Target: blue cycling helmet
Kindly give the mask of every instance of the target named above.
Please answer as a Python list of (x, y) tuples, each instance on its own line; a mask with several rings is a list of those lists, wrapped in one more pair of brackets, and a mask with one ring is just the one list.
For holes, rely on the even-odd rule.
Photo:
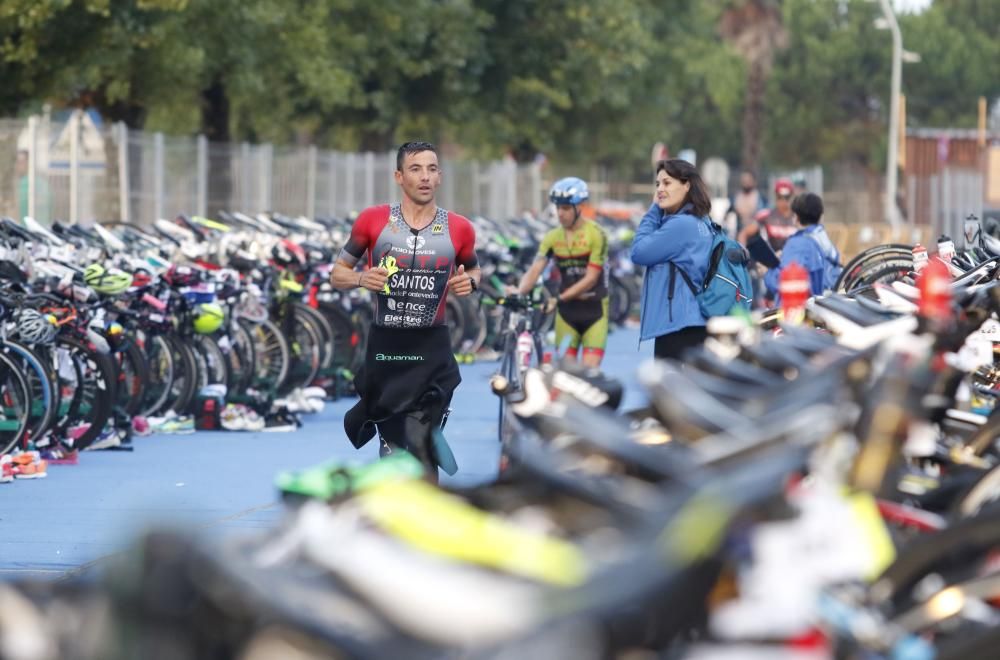
[(558, 205), (560, 204), (579, 205), (589, 199), (589, 191), (586, 182), (579, 178), (575, 177), (567, 177), (557, 181), (552, 187), (549, 193), (549, 198), (551, 202)]

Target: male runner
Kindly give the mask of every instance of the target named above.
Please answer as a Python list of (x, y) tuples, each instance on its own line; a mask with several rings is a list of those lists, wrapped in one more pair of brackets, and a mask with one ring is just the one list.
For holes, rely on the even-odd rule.
[(522, 296), (531, 291), (550, 259), (554, 259), (561, 277), (555, 326), (557, 346), (561, 347), (568, 337), (570, 343), (565, 356), (575, 360), (582, 345), (582, 363), (588, 367), (599, 367), (603, 358), (609, 327), (608, 304), (608, 239), (604, 231), (594, 222), (581, 218), (580, 205), (589, 199), (589, 191), (586, 183), (579, 178), (569, 177), (556, 181), (548, 197), (556, 206), (560, 226), (548, 232), (543, 239), (536, 260), (519, 282), (518, 291)]
[[(445, 322), (446, 295), (467, 296), (478, 288), (480, 273), (475, 248), (475, 232), (467, 218), (437, 207), (434, 194), (442, 179), (435, 146), (426, 142), (409, 142), (399, 147), (394, 177), (403, 194), (401, 204), (369, 207), (358, 216), (349, 239), (335, 263), (331, 281), (337, 289), (366, 288), (375, 294), (375, 315), (368, 337), (365, 362), (354, 383), (362, 399), (345, 417), (345, 430), (357, 448), (372, 438), (376, 427), (382, 440), (380, 454), (384, 456), (395, 448), (405, 448), (424, 462), (432, 478), (436, 478), (438, 464), (448, 469), (446, 457), (440, 454), (448, 449), (433, 441), (433, 430), (439, 426), (454, 389), (461, 380)], [(369, 269), (358, 273), (353, 268), (367, 251)]]

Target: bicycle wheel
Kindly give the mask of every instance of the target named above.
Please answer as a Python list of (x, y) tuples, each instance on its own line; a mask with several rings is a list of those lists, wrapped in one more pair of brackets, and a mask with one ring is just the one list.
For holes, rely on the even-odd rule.
[(321, 303), (319, 310), (333, 330), (333, 367), (345, 368), (355, 371), (363, 359), (363, 354), (357, 349), (362, 343), (361, 330), (355, 323), (350, 314), (336, 303)]
[(15, 360), (6, 351), (0, 351), (0, 401), (3, 405), (0, 409), (0, 455), (10, 452), (25, 439), (29, 430), (29, 420), (31, 409), (31, 391), (27, 380)]
[(254, 343), (254, 350), (256, 357), (256, 366), (253, 386), (267, 390), (276, 391), (282, 386), (288, 374), (290, 363), (290, 350), (288, 342), (275, 323), (269, 320), (256, 324), (241, 320), (240, 322), (249, 333)]
[(292, 357), (288, 375), (279, 391), (283, 393), (307, 386), (314, 380), (319, 372), (322, 337), (322, 333), (313, 317), (296, 313), (294, 320), (294, 331), (290, 347)]
[(246, 328), (238, 324), (234, 324), (230, 330), (230, 338), (228, 350), (226, 357), (228, 364), (227, 396), (232, 397), (242, 396), (253, 382), (255, 362), (254, 342)]
[[(75, 337), (64, 335), (57, 339), (56, 347), (62, 358), (72, 360), (73, 369), (60, 369), (60, 384), (73, 389), (73, 394), (61, 424), (57, 424), (56, 430), (62, 441), (71, 448), (85, 449), (100, 435), (112, 414), (117, 376), (116, 364), (110, 356), (99, 353)], [(63, 380), (64, 376), (69, 376), (76, 381)]]
[(130, 418), (138, 414), (142, 408), (143, 400), (143, 394), (146, 390), (150, 380), (150, 369), (146, 355), (134, 341), (129, 341), (126, 347), (114, 356), (118, 365), (118, 378), (116, 390), (116, 404)]
[(165, 337), (157, 335), (147, 337), (143, 344), (143, 351), (149, 371), (149, 378), (148, 385), (143, 394), (139, 412), (143, 416), (152, 416), (166, 407), (177, 371), (176, 360), (171, 350), (170, 345)]
[[(503, 354), (498, 374), (507, 380), (507, 393), (519, 391), (521, 387), (519, 371), (515, 356), (516, 336), (512, 333), (508, 333), (505, 342)], [(499, 399), (498, 422), (498, 440), (501, 445), (501, 454), (509, 446), (513, 438), (514, 430), (510, 420), (509, 404), (505, 395), (500, 395)]]
[(456, 353), (460, 351), (462, 346), (465, 330), (466, 321), (463, 306), (454, 296), (449, 296), (446, 301), (446, 320), (449, 330), (452, 351)]
[(225, 384), (229, 383), (228, 360), (217, 342), (213, 337), (202, 335), (196, 335), (192, 345), (199, 358), (199, 368), (204, 365), (204, 378), (200, 378), (199, 382), (203, 384)]
[(19, 367), (26, 380), (30, 394), (30, 402), (28, 439), (36, 442), (42, 439), (55, 421), (57, 412), (58, 396), (56, 385), (56, 378), (41, 348), (37, 350), (14, 341), (8, 340), (3, 346), (3, 352), (7, 353)]
[(486, 314), (478, 300), (474, 301), (466, 297), (466, 317), (465, 332), (463, 336), (462, 344), (464, 352), (473, 353), (477, 353), (482, 347), (486, 341), (488, 330), (488, 322)]
[(609, 280), (609, 318), (611, 322), (617, 325), (623, 325), (628, 318), (632, 305), (631, 293), (628, 287), (617, 277), (612, 275)]
[(156, 412), (160, 414), (169, 410), (179, 414), (185, 414), (190, 407), (199, 386), (199, 367), (193, 349), (177, 336), (170, 335), (166, 337), (167, 341), (167, 350), (171, 353), (174, 367), (173, 378), (168, 391), (165, 403)]
[(320, 332), (320, 343), (319, 370), (325, 370), (330, 368), (333, 363), (335, 356), (335, 337), (333, 328), (325, 316), (320, 311), (300, 302), (294, 305), (296, 315), (308, 317)]
[(869, 286), (879, 282), (892, 282), (905, 276), (913, 269), (912, 248), (901, 244), (889, 244), (873, 247), (860, 253), (845, 266), (834, 288), (835, 292), (848, 293), (862, 286)]

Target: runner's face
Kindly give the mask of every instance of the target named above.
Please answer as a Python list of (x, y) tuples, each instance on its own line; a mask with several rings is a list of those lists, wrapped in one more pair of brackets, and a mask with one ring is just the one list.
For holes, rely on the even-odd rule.
[(567, 229), (571, 229), (577, 219), (577, 211), (575, 206), (567, 204), (560, 204), (556, 206), (558, 219), (561, 226)]
[(430, 151), (424, 151), (413, 154), (404, 154), (402, 170), (394, 173), (396, 182), (402, 189), (407, 198), (419, 205), (426, 205), (433, 202), (436, 189), (441, 184), (441, 175), (436, 153)]
[(666, 171), (662, 170), (657, 173), (656, 182), (656, 201), (658, 206), (663, 210), (669, 212), (676, 212), (682, 206), (690, 187), (690, 182), (682, 183), (680, 180), (672, 178)]
[(776, 196), (776, 203), (775, 201), (776, 210), (783, 216), (789, 216), (791, 212), (791, 194), (787, 194), (783, 193)]

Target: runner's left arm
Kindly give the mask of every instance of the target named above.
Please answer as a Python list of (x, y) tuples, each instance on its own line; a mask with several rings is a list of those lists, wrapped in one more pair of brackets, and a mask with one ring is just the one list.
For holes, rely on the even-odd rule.
[[(452, 235), (455, 246), (455, 268), (449, 282), (449, 290), (458, 296), (465, 296), (471, 294), (479, 286), (481, 279), (481, 272), (475, 247), (475, 231), (470, 222), (463, 218)], [(475, 288), (470, 280), (474, 280)]]

